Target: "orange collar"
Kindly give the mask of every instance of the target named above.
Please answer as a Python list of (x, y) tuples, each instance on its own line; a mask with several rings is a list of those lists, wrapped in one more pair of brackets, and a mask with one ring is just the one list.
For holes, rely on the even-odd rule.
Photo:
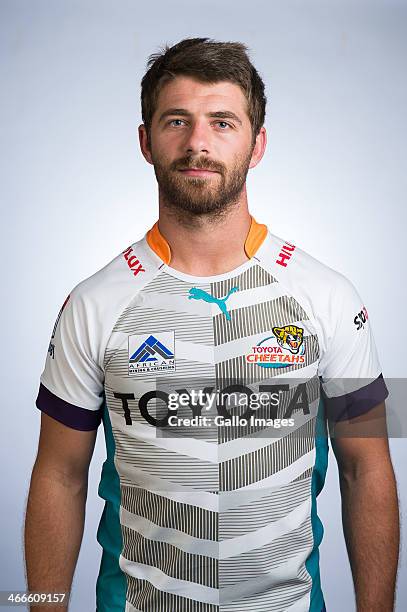
[[(167, 241), (161, 233), (158, 226), (158, 221), (156, 221), (154, 225), (149, 229), (146, 235), (147, 242), (150, 247), (161, 259), (165, 263), (169, 265), (171, 258), (171, 250)], [(252, 258), (266, 237), (268, 229), (266, 225), (257, 222), (251, 214), (251, 224), (244, 245), (245, 252), (249, 259)]]

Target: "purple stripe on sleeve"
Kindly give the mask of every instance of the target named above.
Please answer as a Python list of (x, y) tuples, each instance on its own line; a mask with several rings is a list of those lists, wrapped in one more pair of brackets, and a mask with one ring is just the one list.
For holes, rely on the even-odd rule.
[(378, 377), (370, 383), (353, 392), (341, 396), (328, 398), (324, 392), (323, 394), (324, 402), (326, 406), (326, 414), (330, 420), (335, 421), (347, 420), (361, 415), (373, 408), (386, 399), (389, 394), (382, 372)]
[(77, 430), (85, 431), (89, 431), (97, 429), (101, 421), (103, 408), (94, 411), (73, 405), (60, 398), (54, 394), (40, 382), (39, 392), (36, 401), (36, 405), (40, 410), (67, 426)]

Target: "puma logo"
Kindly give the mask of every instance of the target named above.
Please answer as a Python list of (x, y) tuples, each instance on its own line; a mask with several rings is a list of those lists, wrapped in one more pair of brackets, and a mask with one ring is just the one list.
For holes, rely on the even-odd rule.
[(226, 301), (232, 293), (236, 292), (239, 288), (235, 286), (231, 288), (227, 295), (223, 298), (217, 298), (213, 296), (204, 290), (196, 287), (190, 288), (188, 299), (194, 299), (199, 300), (201, 299), (208, 303), (216, 303), (219, 307), (222, 313), (225, 314), (227, 320), (230, 320), (230, 314), (227, 310), (226, 305)]

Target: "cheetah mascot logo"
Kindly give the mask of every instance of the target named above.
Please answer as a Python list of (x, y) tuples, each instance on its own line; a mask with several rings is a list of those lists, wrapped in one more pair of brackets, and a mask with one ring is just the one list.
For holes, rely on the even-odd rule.
[(287, 349), (293, 354), (297, 354), (303, 342), (303, 328), (298, 327), (293, 325), (287, 325), (283, 327), (273, 327), (272, 330), (276, 338), (278, 343), (283, 349)]

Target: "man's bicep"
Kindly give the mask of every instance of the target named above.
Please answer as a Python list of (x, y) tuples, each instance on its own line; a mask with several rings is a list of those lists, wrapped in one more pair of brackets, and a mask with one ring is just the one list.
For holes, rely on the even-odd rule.
[(37, 456), (35, 466), (42, 474), (68, 485), (86, 481), (90, 462), (93, 454), (98, 429), (83, 431), (69, 427), (45, 413), (41, 411), (41, 424)]
[(347, 420), (337, 421), (328, 421), (332, 448), (338, 464), (338, 468), (340, 476), (348, 476), (353, 478), (369, 471), (386, 468), (390, 460), (390, 454), (387, 431), (385, 402), (384, 401), (359, 416)]

